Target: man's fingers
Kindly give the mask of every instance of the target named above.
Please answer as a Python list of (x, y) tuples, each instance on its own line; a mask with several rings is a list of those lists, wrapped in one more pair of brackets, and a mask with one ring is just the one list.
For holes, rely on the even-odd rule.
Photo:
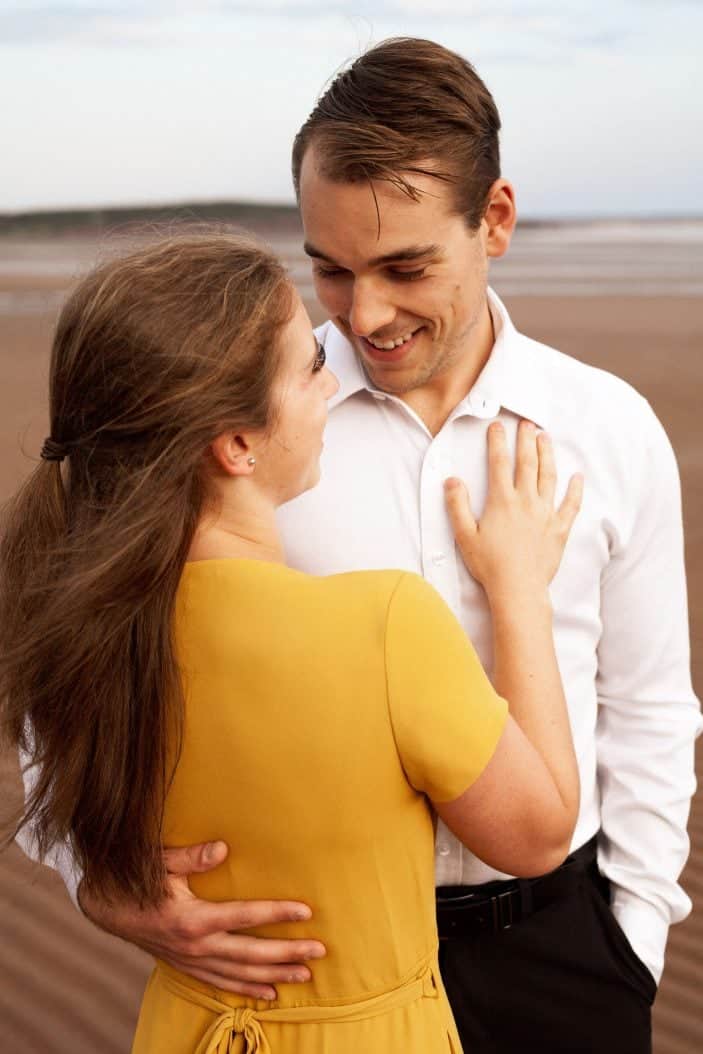
[(285, 922), (310, 920), (312, 913), (308, 906), (299, 902), (264, 900), (234, 901), (216, 903), (201, 901), (197, 924), (203, 933), (215, 933), (221, 931), (240, 931), (262, 925)]
[(515, 487), (530, 494), (536, 493), (538, 484), (538, 456), (536, 440), (536, 429), (534, 423), (528, 420), (522, 420), (518, 427), (516, 445), (515, 474)]
[(277, 998), (276, 989), (270, 985), (237, 981), (215, 970), (204, 969), (184, 960), (174, 957), (161, 957), (175, 969), (216, 988), (236, 994), (270, 1001)]
[(582, 501), (584, 480), (581, 474), (576, 474), (570, 478), (566, 493), (558, 510), (557, 515), (562, 529), (568, 533), (580, 509)]
[(455, 537), (460, 549), (470, 542), (476, 532), (477, 526), (471, 508), (468, 491), (463, 481), (454, 477), (445, 480), (445, 503)]
[(256, 966), (265, 966), (304, 962), (325, 957), (326, 953), (325, 947), (321, 942), (310, 939), (289, 940), (270, 938), (260, 938), (228, 934), (213, 936), (204, 949), (206, 956)]
[(225, 842), (218, 841), (177, 848), (163, 848), (162, 856), (167, 872), (172, 875), (186, 876), (190, 874), (206, 872), (220, 865), (227, 858), (228, 848)]
[(296, 962), (260, 965), (240, 961), (236, 962), (215, 955), (199, 957), (191, 960), (181, 958), (182, 964), (187, 961), (189, 965), (212, 973), (232, 981), (273, 985), (277, 983), (306, 983), (312, 978), (311, 970), (304, 964)]
[(538, 459), (539, 461), (537, 487), (539, 493), (549, 504), (553, 504), (556, 487), (557, 476), (552, 443), (548, 435), (542, 431), (537, 438)]

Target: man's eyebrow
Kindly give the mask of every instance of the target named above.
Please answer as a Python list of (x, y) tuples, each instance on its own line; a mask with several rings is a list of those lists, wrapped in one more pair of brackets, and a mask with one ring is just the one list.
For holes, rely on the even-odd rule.
[[(440, 255), (441, 247), (436, 244), (410, 246), (372, 259), (367, 262), (371, 266), (377, 266), (390, 263), (412, 262), (422, 258)], [(303, 250), (309, 256), (336, 265), (336, 261), (331, 257), (308, 242), (304, 242)]]

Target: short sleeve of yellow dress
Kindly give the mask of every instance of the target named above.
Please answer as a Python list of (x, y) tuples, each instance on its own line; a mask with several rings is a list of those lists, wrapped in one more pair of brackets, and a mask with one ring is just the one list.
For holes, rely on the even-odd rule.
[(493, 754), (507, 719), (507, 703), (497, 695), (463, 629), (436, 591), (420, 577), (406, 573), (398, 583), (389, 608), (386, 639), (386, 662), (389, 706), (398, 752), (411, 785), (436, 802), (452, 801), (467, 789), (482, 772)]
[(172, 846), (222, 838), (231, 846), (227, 861), (212, 872), (191, 877), (192, 892), (204, 899), (297, 899), (311, 905), (311, 921), (250, 929), (251, 936), (314, 937), (326, 944), (327, 957), (311, 964), (312, 980), (306, 985), (279, 984), (274, 1004), (229, 994), (158, 963), (145, 990), (133, 1054), (300, 1054), (356, 1054), (359, 1050), (389, 1054), (450, 1054), (461, 1049), (438, 971), (434, 895), (434, 827), (428, 797), (447, 801), (457, 796), (483, 771), (506, 723), (506, 706), (494, 693), (463, 631), (436, 592), (419, 577), (400, 571), (358, 572), (319, 578), (260, 561), (216, 560), (187, 566), (179, 592), (175, 639), (187, 698), (182, 749), (166, 801), (163, 839)]

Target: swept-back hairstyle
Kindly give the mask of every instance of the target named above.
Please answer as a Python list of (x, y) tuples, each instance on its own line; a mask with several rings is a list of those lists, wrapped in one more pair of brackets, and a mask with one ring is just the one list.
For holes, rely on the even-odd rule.
[(272, 419), (272, 389), (279, 365), (278, 336), (293, 310), (292, 289), (280, 261), (254, 242), (229, 236), (193, 235), (171, 238), (99, 267), (82, 281), (63, 308), (54, 338), (50, 375), (50, 437), (69, 451), (65, 463), (41, 461), (4, 512), (0, 545), (0, 717), (11, 742), (25, 749), (38, 775), (20, 823), (32, 825), (40, 854), (67, 839), (88, 887), (108, 897), (123, 895), (154, 903), (164, 893), (161, 834), (164, 800), (180, 743), (183, 699), (172, 635), (172, 616), (178, 584), (197, 521), (209, 499), (204, 468), (209, 443), (226, 429), (267, 429)]
[(393, 38), (369, 50), (335, 78), (295, 137), (292, 158), (293, 182), (299, 198), (301, 165), (306, 151), (313, 143), (321, 175), (335, 182), (388, 181), (416, 201), (419, 195), (408, 176), (415, 174), (430, 175), (452, 185), (456, 212), (464, 216), (471, 231), (479, 226), (487, 205), (490, 187), (500, 175), (499, 139), (500, 118), (491, 94), (470, 63), (457, 54), (432, 41), (414, 38)]

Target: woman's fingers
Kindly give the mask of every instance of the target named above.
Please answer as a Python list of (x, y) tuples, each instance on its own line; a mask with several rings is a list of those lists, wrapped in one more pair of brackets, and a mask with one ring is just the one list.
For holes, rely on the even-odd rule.
[(489, 494), (503, 493), (514, 490), (512, 459), (509, 451), (504, 428), (501, 422), (495, 421), (490, 424), (487, 431), (488, 471)]
[(518, 426), (516, 444), (515, 471), (515, 488), (533, 495), (537, 492), (538, 480), (538, 455), (536, 438), (537, 434), (536, 426), (530, 420), (522, 420)]
[(575, 519), (580, 509), (583, 495), (583, 476), (580, 474), (575, 474), (570, 478), (566, 493), (557, 511), (557, 518), (563, 531), (568, 535)]
[(477, 525), (471, 509), (469, 494), (464, 482), (454, 476), (445, 481), (445, 503), (457, 544), (462, 552), (469, 548), (477, 530)]
[(542, 431), (537, 438), (538, 469), (537, 488), (539, 494), (548, 504), (553, 505), (555, 495), (557, 478), (553, 447), (549, 436)]

